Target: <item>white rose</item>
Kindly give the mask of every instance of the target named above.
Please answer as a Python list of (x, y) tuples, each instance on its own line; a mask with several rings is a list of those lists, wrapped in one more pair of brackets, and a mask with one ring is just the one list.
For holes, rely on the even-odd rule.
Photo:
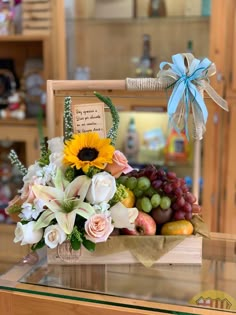
[(17, 222), (17, 225), (15, 231), (15, 235), (14, 242), (16, 243), (21, 241), (21, 245), (29, 244), (33, 244), (38, 243), (41, 239), (43, 235), (43, 229), (34, 230), (34, 229), (36, 222), (37, 221), (32, 221), (26, 224), (22, 224), (21, 222)]
[(86, 196), (86, 199), (92, 204), (99, 204), (102, 202), (107, 202), (112, 199), (116, 191), (116, 182), (114, 177), (110, 174), (106, 172), (101, 172), (93, 176), (90, 187)]
[(56, 225), (51, 225), (46, 228), (44, 233), (45, 243), (48, 247), (53, 248), (57, 247), (58, 244), (62, 244), (66, 239), (66, 233), (62, 230), (58, 224), (54, 224)]

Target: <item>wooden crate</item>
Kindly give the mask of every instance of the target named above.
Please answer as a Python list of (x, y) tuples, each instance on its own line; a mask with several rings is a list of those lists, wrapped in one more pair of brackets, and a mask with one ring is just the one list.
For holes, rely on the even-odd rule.
[[(201, 265), (202, 261), (202, 237), (191, 236), (187, 237), (181, 237), (178, 241), (176, 237), (168, 236), (154, 236), (150, 237), (146, 236), (113, 236), (106, 242), (97, 244), (95, 251), (91, 253), (86, 248), (81, 248), (81, 250), (77, 251), (72, 250), (69, 242), (66, 242), (54, 249), (47, 249), (47, 256), (48, 264), (68, 265), (98, 264), (135, 264), (142, 263), (146, 266), (150, 266), (154, 264), (182, 264)], [(141, 248), (148, 250), (150, 250), (149, 255), (144, 255), (147, 257), (141, 261), (137, 257), (139, 256), (132, 249), (122, 248), (116, 251), (117, 243), (121, 238), (125, 239), (132, 238), (138, 238)], [(163, 250), (147, 249), (150, 238), (158, 240), (158, 239), (166, 243), (171, 239), (173, 240), (172, 249), (170, 245), (170, 250), (166, 252), (165, 244)], [(149, 262), (156, 256), (161, 256), (157, 258), (154, 263)], [(155, 253), (159, 251), (157, 255)]]
[[(73, 104), (88, 104), (98, 100), (94, 95), (94, 90), (102, 94), (111, 98), (115, 105), (128, 110), (133, 111), (137, 110), (142, 111), (146, 110), (151, 112), (155, 112), (157, 108), (165, 111), (167, 102), (165, 89), (154, 79), (142, 79), (142, 85), (138, 79), (128, 79), (124, 80), (64, 80), (47, 80), (47, 121), (48, 131), (47, 136), (50, 138), (63, 135), (63, 116), (64, 100), (65, 96), (71, 96)], [(112, 243), (122, 239), (120, 237), (131, 238), (135, 236), (112, 236), (106, 243), (97, 243), (95, 252), (91, 253), (83, 248), (79, 251), (72, 251), (69, 243), (64, 243), (60, 246), (54, 249), (48, 249), (47, 256), (49, 265), (54, 265), (99, 264), (137, 264), (141, 262), (133, 253), (134, 248), (124, 248), (118, 251), (106, 252), (106, 245), (116, 249), (117, 243)], [(182, 237), (180, 241), (167, 251), (164, 250), (158, 257), (152, 260), (152, 264), (182, 264), (201, 265), (202, 261), (202, 237), (191, 236), (187, 237)], [(152, 255), (153, 248), (148, 245), (148, 236), (137, 236), (142, 244), (142, 248), (150, 247), (149, 253)], [(173, 236), (152, 236), (152, 238), (163, 239), (168, 242)], [(141, 261), (144, 265), (150, 265), (150, 258), (145, 261)], [(198, 170), (198, 166), (194, 165), (195, 170)], [(194, 178), (199, 173), (195, 171)], [(195, 158), (194, 163), (199, 160)], [(197, 188), (198, 187), (194, 187), (194, 192)], [(134, 83), (133, 87), (130, 83)]]
[(23, 30), (23, 34), (49, 34), (52, 28), (52, 4), (50, 0), (39, 0), (41, 1), (33, 0), (24, 0), (22, 4), (22, 8)]

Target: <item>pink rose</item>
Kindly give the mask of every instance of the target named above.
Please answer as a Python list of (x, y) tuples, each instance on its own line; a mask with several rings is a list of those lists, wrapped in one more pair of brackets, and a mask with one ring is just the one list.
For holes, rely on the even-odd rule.
[(105, 214), (101, 214), (95, 214), (90, 217), (85, 223), (86, 238), (90, 240), (95, 243), (101, 242), (105, 242), (114, 229), (114, 227), (111, 222), (112, 219)]
[(113, 160), (112, 164), (107, 164), (105, 170), (109, 172), (116, 178), (118, 178), (122, 173), (126, 174), (133, 170), (133, 169), (128, 163), (128, 161), (124, 154), (118, 150), (116, 150), (113, 155)]

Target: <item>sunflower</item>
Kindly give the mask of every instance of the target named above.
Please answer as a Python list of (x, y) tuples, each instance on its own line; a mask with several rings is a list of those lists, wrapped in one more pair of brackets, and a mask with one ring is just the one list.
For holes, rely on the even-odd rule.
[(89, 168), (93, 166), (100, 169), (104, 169), (107, 163), (112, 163), (112, 159), (115, 148), (110, 144), (112, 140), (108, 138), (104, 139), (99, 137), (98, 133), (92, 132), (82, 133), (73, 135), (72, 139), (66, 141), (64, 151), (64, 158), (63, 162), (65, 165), (69, 165), (76, 168), (78, 170), (82, 168), (83, 172), (88, 172)]

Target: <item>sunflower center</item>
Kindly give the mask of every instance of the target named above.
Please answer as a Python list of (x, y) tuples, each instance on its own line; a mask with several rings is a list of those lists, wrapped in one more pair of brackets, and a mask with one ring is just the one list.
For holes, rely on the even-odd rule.
[(99, 153), (95, 148), (84, 148), (80, 150), (77, 156), (78, 156), (78, 158), (82, 161), (91, 161), (95, 160), (98, 156), (98, 152)]

